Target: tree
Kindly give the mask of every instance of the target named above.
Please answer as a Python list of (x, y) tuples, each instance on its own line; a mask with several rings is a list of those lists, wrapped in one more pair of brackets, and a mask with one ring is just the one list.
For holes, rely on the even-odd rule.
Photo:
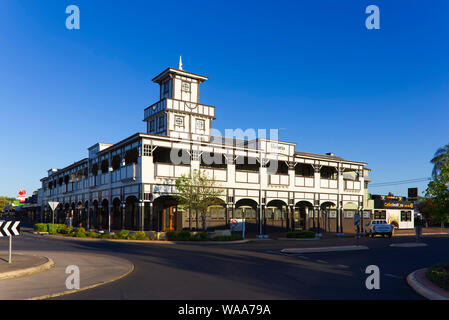
[(176, 180), (176, 188), (178, 193), (175, 196), (181, 208), (189, 209), (189, 229), (191, 225), (191, 210), (196, 211), (196, 227), (198, 230), (198, 213), (200, 213), (202, 218), (202, 227), (203, 231), (206, 231), (206, 216), (208, 207), (217, 203), (217, 198), (221, 195), (223, 191), (215, 180), (209, 178), (205, 171), (197, 170), (193, 170), (189, 175), (183, 175)]
[(432, 172), (432, 176), (433, 178), (437, 177), (442, 167), (449, 159), (449, 144), (447, 144), (443, 147), (440, 147), (435, 153), (433, 159), (432, 157), (431, 162), (434, 166)]
[[(429, 182), (428, 187), (426, 191), (426, 195), (432, 199), (432, 207), (430, 207), (430, 212), (432, 219), (436, 222), (440, 222), (442, 226), (449, 221), (449, 160), (440, 165), (437, 175)], [(446, 159), (449, 159), (449, 148), (446, 153)]]

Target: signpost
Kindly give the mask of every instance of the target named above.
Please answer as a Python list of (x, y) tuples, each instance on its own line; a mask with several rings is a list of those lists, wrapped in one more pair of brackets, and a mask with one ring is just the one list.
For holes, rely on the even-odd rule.
[(48, 202), (48, 204), (50, 207), (52, 211), (52, 232), (54, 232), (54, 224), (55, 214), (55, 210), (59, 204), (59, 202)]
[(9, 256), (8, 263), (11, 264), (12, 260), (12, 236), (15, 236), (20, 234), (20, 221), (0, 221), (0, 237), (3, 237), (8, 236), (9, 238)]
[(242, 236), (244, 240), (245, 238), (245, 219), (234, 219), (234, 218), (230, 220), (230, 225), (231, 231), (236, 232), (242, 232)]
[(359, 245), (359, 240), (358, 242), (360, 235), (360, 229), (361, 221), (361, 217), (359, 213), (355, 213), (357, 214), (354, 214), (354, 224), (356, 227), (356, 245)]

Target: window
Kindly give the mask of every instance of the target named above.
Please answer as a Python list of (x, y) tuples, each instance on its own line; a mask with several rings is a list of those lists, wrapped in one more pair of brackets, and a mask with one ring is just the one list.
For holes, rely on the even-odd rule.
[(331, 179), (336, 180), (337, 178), (337, 172), (335, 168), (333, 167), (331, 167), (325, 166), (321, 168), (320, 173), (322, 179)]
[(104, 159), (101, 163), (101, 168), (102, 174), (104, 174), (108, 172), (109, 170), (109, 161), (105, 159), (105, 161)]
[(159, 120), (159, 124), (158, 128), (161, 129), (165, 128), (165, 124), (164, 122), (165, 118), (166, 117), (162, 116), (158, 118)]
[(305, 164), (297, 163), (295, 167), (295, 174), (296, 176), (307, 177), (314, 177), (314, 171), (313, 167), (309, 164)]
[(205, 121), (200, 119), (196, 119), (196, 129), (199, 130), (205, 130)]
[(363, 211), (363, 218), (368, 219), (372, 218), (371, 217), (371, 211), (367, 210)]
[(184, 125), (184, 117), (180, 116), (175, 116), (175, 124), (176, 126), (180, 126), (183, 127)]
[(330, 217), (328, 218), (336, 218), (337, 216), (337, 211), (335, 210), (329, 210), (328, 216)]
[(220, 206), (218, 207), (210, 207), (210, 215), (212, 219), (224, 219), (225, 217), (225, 208)]
[(344, 210), (344, 218), (354, 218), (355, 212), (356, 211), (350, 210)]
[(112, 157), (112, 165), (113, 171), (114, 171), (120, 168), (121, 161), (121, 157), (118, 155), (116, 155)]
[(186, 82), (182, 82), (182, 91), (186, 92), (190, 92), (190, 83)]
[(146, 156), (151, 156), (151, 145), (146, 144), (142, 147), (144, 147), (143, 151), (143, 155)]
[(401, 221), (405, 222), (410, 221), (411, 221), (411, 211), (401, 211)]
[(374, 215), (374, 219), (384, 219), (385, 221), (386, 217), (386, 211), (384, 210), (375, 210)]
[(155, 129), (155, 119), (154, 119), (150, 121), (150, 132), (153, 132)]
[(136, 148), (129, 150), (125, 152), (125, 161), (126, 165), (139, 162), (138, 161), (138, 159), (139, 153), (137, 148)]

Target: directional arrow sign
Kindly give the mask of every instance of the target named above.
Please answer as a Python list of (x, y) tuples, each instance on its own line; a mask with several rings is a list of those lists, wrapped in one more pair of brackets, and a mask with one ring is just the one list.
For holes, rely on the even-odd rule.
[(11, 236), (15, 236), (20, 234), (20, 221), (2, 221), (4, 222), (0, 222), (0, 237)]

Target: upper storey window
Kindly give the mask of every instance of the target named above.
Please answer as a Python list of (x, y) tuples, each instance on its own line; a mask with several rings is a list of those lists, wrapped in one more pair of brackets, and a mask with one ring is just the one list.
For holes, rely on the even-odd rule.
[(191, 89), (190, 83), (186, 82), (182, 82), (182, 91), (186, 92), (190, 92), (190, 87)]
[(161, 86), (161, 98), (163, 98), (170, 97), (170, 93), (171, 81), (169, 78), (168, 80), (164, 81)]

